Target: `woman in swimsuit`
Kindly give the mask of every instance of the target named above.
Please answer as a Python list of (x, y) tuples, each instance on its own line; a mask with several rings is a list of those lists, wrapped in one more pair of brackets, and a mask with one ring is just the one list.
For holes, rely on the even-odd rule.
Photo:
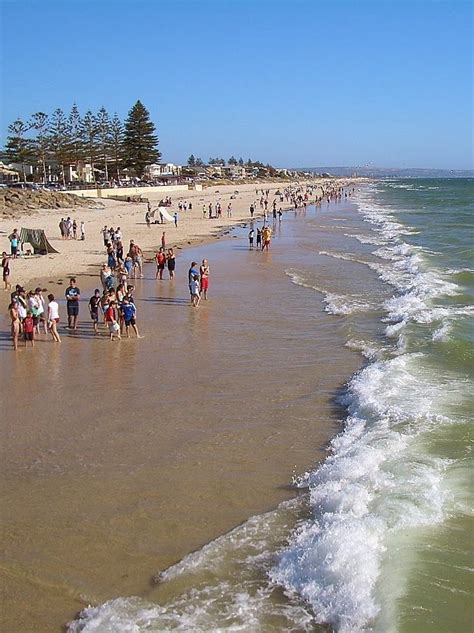
[(21, 328), (21, 324), (17, 307), (15, 303), (11, 303), (9, 306), (9, 313), (11, 320), (11, 335), (12, 337), (14, 350), (17, 351), (18, 347), (18, 340)]
[(200, 267), (200, 288), (203, 295), (204, 300), (207, 300), (207, 293), (209, 286), (209, 276), (210, 270), (209, 265), (207, 259), (203, 259), (202, 263)]

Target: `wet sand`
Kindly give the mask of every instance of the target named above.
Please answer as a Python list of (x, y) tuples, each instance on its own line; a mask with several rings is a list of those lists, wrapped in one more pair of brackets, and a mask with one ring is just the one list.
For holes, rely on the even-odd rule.
[[(4, 398), (2, 404), (1, 502), (4, 528), (1, 582), (4, 591), (1, 629), (13, 633), (57, 631), (83, 607), (121, 595), (144, 595), (157, 572), (248, 518), (269, 509), (295, 494), (289, 485), (293, 475), (303, 472), (323, 456), (326, 443), (338, 426), (334, 395), (360, 362), (360, 357), (343, 347), (343, 335), (323, 311), (320, 297), (299, 292), (284, 273), (285, 266), (298, 263), (298, 255), (288, 214), (269, 254), (249, 252), (244, 235), (180, 252), (175, 282), (154, 280), (154, 266), (148, 265), (145, 279), (137, 283), (138, 322), (145, 339), (111, 343), (93, 336), (85, 303), (81, 305), (81, 325), (77, 334), (64, 333), (62, 346), (39, 340), (35, 350), (22, 350), (15, 356), (10, 350), (5, 318), (1, 320), (0, 369)], [(191, 260), (210, 259), (212, 274), (210, 300), (194, 310), (188, 304), (187, 269)], [(83, 298), (90, 296), (93, 286), (81, 288)]]

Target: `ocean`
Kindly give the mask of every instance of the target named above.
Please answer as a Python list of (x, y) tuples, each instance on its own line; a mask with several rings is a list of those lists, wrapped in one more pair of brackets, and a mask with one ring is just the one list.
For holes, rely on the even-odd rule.
[[(271, 511), (253, 517), (157, 575), (155, 584), (145, 597), (120, 597), (87, 609), (67, 627), (69, 632), (214, 631), (315, 631), (408, 633), (466, 631), (472, 624), (472, 522), (470, 514), (470, 456), (474, 338), (473, 181), (464, 179), (377, 181), (361, 187), (346, 201), (285, 214), (283, 240), (276, 225), (271, 263), (281, 271), (279, 304), (282, 314), (300, 309), (302, 323), (316, 311), (342, 335), (343, 344), (361, 358), (361, 366), (332, 398), (341, 412), (339, 431), (328, 447), (326, 459), (293, 478), (295, 496)], [(246, 228), (235, 233), (245, 246)], [(331, 373), (331, 362), (325, 359), (326, 371)], [(292, 423), (291, 407), (286, 420)], [(298, 359), (288, 357), (289, 366)]]

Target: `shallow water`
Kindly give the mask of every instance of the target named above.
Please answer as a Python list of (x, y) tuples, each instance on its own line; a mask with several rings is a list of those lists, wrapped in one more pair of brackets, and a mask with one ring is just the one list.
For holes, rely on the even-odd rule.
[[(311, 467), (324, 453), (326, 442), (336, 429), (338, 412), (333, 396), (361, 360), (344, 346), (346, 322), (336, 323), (327, 318), (320, 295), (301, 292), (284, 271), (299, 267), (314, 254), (306, 249), (305, 218), (286, 214), (269, 254), (248, 252), (245, 228), (233, 238), (178, 254), (178, 275), (175, 282), (155, 282), (151, 265), (136, 291), (140, 328), (146, 339), (110, 343), (92, 336), (85, 303), (81, 307), (81, 322), (78, 334), (64, 334), (61, 347), (40, 340), (34, 350), (21, 350), (15, 357), (6, 338), (0, 341), (3, 360), (0, 369), (3, 388), (1, 486), (5, 545), (1, 573), (8, 608), (2, 612), (3, 629), (10, 631), (56, 631), (82, 607), (122, 595), (154, 600), (156, 589), (151, 579), (159, 572), (252, 516), (270, 510), (296, 494), (291, 485), (293, 476)], [(210, 300), (195, 311), (188, 306), (186, 275), (190, 260), (208, 258), (212, 268)], [(339, 233), (317, 229), (330, 248), (338, 246)], [(330, 261), (320, 261), (321, 277), (338, 274)], [(288, 523), (281, 519), (280, 544), (288, 533)], [(83, 299), (92, 292), (81, 279)], [(323, 211), (309, 210), (307, 219), (314, 218)]]

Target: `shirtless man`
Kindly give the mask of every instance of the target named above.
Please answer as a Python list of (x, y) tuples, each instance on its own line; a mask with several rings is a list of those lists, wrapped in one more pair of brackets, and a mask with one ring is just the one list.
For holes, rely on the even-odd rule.
[(9, 306), (9, 314), (11, 321), (11, 334), (13, 343), (13, 347), (16, 352), (18, 349), (18, 340), (21, 329), (21, 325), (17, 305), (14, 301)]

